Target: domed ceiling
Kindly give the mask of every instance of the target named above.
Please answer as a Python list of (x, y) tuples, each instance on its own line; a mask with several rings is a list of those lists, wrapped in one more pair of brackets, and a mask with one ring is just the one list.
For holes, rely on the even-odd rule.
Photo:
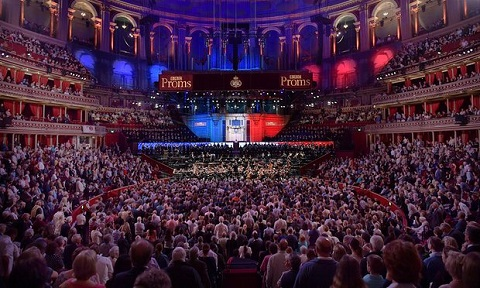
[(324, 7), (344, 2), (351, 2), (353, 1), (330, 0), (132, 0), (124, 2), (140, 5), (162, 12), (171, 13), (179, 15), (195, 17), (238, 19), (267, 18), (271, 17), (282, 16), (316, 10), (320, 7)]

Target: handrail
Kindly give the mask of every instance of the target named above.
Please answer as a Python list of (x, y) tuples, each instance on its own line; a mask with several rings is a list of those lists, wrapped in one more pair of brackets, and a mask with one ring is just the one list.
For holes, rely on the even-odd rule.
[(480, 88), (480, 75), (477, 76), (435, 86), (395, 94), (385, 95), (381, 95), (373, 97), (372, 104), (376, 105), (383, 104), (389, 104), (397, 102), (399, 103), (402, 102), (424, 100), (424, 101), (443, 97), (457, 93), (461, 93), (467, 90), (471, 89)]

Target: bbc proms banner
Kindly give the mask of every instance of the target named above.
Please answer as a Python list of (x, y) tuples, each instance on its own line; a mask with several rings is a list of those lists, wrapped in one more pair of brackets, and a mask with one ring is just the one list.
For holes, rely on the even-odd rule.
[(306, 71), (284, 72), (232, 72), (226, 71), (214, 73), (210, 72), (200, 73), (171, 73), (167, 72), (159, 75), (158, 87), (159, 91), (219, 91), (252, 90), (278, 90), (282, 89), (289, 90), (307, 90), (315, 88), (316, 84), (313, 80), (312, 73)]

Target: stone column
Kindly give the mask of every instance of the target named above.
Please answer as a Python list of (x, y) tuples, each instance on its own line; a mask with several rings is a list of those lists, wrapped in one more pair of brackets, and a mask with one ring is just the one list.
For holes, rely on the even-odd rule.
[(150, 54), (152, 58), (153, 58), (155, 50), (154, 52), (154, 46), (155, 32), (151, 31), (149, 34), (150, 44)]
[(361, 4), (359, 7), (359, 12), (360, 32), (360, 47), (361, 51), (365, 51), (369, 50), (370, 46), (369, 33), (370, 29), (369, 28), (368, 14), (368, 10), (365, 4)]
[[(72, 30), (74, 15), (75, 9), (68, 8), (68, 25), (67, 34), (67, 41), (72, 41)], [(63, 30), (62, 28), (61, 30)]]
[(57, 4), (54, 2), (50, 2), (50, 6), (49, 8), (50, 14), (50, 18), (49, 31), (50, 37), (54, 37), (56, 25), (56, 16), (58, 15)]
[(109, 46), (111, 52), (114, 51), (114, 37), (115, 31), (117, 28), (117, 26), (115, 22), (110, 22), (109, 25)]
[(99, 29), (100, 50), (103, 51), (107, 52), (111, 51), (110, 34), (109, 32), (111, 27), (112, 26), (108, 25), (111, 21), (110, 16), (110, 7), (106, 5), (102, 5), (101, 10), (101, 23), (103, 23), (100, 30)]
[(139, 49), (140, 29), (136, 28), (133, 29), (134, 45), (134, 54), (137, 58), (138, 57), (140, 53), (139, 54)]
[(285, 25), (284, 49), (283, 54), (284, 60), (286, 64), (286, 69), (290, 69), (295, 66), (294, 61), (294, 48), (293, 31), (294, 29), (293, 24), (290, 23)]
[(402, 36), (401, 29), (401, 24), (402, 26), (401, 19), (401, 11), (397, 11), (396, 13), (397, 25), (397, 35), (396, 35), (398, 40), (400, 40)]
[(413, 16), (414, 21), (413, 25), (414, 24), (413, 28), (414, 36), (418, 35), (419, 29), (419, 9), (417, 5), (416, 5), (411, 8), (411, 9)]
[(334, 56), (336, 55), (336, 35), (337, 35), (335, 30), (333, 29), (331, 30), (330, 39), (331, 55)]
[[(68, 1), (59, 1), (58, 8), (58, 25), (57, 38), (60, 40), (65, 41), (69, 41), (68, 35), (70, 28), (69, 30), (70, 24), (70, 15), (71, 13), (72, 15), (75, 10), (74, 9), (70, 9), (68, 5)], [(70, 10), (74, 11), (70, 13)], [(73, 19), (73, 15), (72, 16)]]
[(24, 22), (25, 18), (25, 0), (20, 0), (20, 9), (19, 26), (22, 27), (23, 27)]
[(412, 37), (411, 16), (410, 5), (409, 1), (400, 1), (401, 23), (401, 34), (402, 40), (404, 40), (408, 39)]
[(361, 39), (360, 33), (361, 27), (360, 27), (361, 25), (359, 21), (355, 22), (354, 25), (356, 33), (356, 50), (359, 51), (360, 51), (360, 37)]
[(187, 28), (185, 24), (181, 23), (180, 23), (177, 30), (178, 35), (177, 42), (177, 50), (176, 48), (177, 53), (177, 57), (178, 69), (184, 69), (186, 66), (185, 59), (186, 61), (185, 44), (186, 30)]
[(172, 35), (171, 38), (171, 50), (170, 54), (172, 59), (172, 66), (169, 68), (175, 70), (177, 69), (177, 52), (178, 40), (178, 36), (176, 35)]
[(101, 33), (102, 21), (100, 18), (96, 17), (95, 17), (92, 19), (94, 23), (94, 45), (95, 49), (98, 49), (100, 47), (101, 39)]
[(370, 47), (375, 47), (376, 43), (376, 34), (375, 30), (376, 26), (376, 23), (374, 19), (370, 19), (369, 23), (370, 31)]
[[(186, 58), (185, 68), (186, 68), (185, 70), (193, 70), (194, 65), (193, 64), (193, 60), (191, 57), (191, 45), (192, 37), (188, 36), (189, 37), (185, 37), (185, 54), (186, 54), (184, 58)], [(189, 62), (191, 62), (191, 65), (189, 65)]]

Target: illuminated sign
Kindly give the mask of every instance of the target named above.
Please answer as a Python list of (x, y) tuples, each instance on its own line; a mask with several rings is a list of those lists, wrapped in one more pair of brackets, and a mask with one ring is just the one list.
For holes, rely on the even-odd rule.
[(287, 74), (285, 73), (280, 75), (280, 87), (284, 89), (307, 89), (311, 87), (312, 87), (313, 82), (311, 73), (289, 73)]
[(205, 122), (194, 122), (194, 127), (206, 127), (207, 125), (207, 123)]
[(191, 91), (193, 86), (193, 78), (191, 74), (179, 75), (173, 74), (175, 75), (169, 74), (162, 74), (160, 75), (159, 84), (159, 91)]

